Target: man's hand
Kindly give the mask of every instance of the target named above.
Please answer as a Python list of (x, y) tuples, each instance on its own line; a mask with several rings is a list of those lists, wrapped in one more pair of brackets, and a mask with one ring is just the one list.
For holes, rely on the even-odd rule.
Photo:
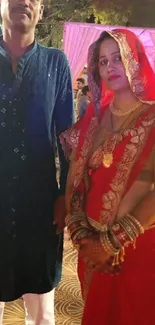
[(65, 196), (59, 196), (56, 201), (55, 203), (54, 210), (54, 219), (53, 224), (57, 226), (57, 230), (56, 233), (59, 234), (62, 232), (65, 227), (66, 208), (65, 205)]

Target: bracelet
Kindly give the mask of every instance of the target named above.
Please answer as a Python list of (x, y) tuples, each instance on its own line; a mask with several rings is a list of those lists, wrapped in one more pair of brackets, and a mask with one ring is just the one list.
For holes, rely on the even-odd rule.
[(67, 214), (65, 221), (66, 219), (67, 228), (69, 235), (72, 241), (73, 245), (74, 248), (79, 249), (79, 242), (80, 240), (89, 236), (92, 234), (92, 230), (89, 225), (84, 214), (82, 215), (75, 215)]
[(75, 233), (75, 234), (71, 236), (72, 241), (76, 243), (77, 242), (78, 242), (82, 239), (90, 236), (91, 234), (92, 236), (92, 231), (91, 233), (88, 229), (82, 228), (80, 229), (78, 229)]
[(120, 222), (118, 223), (113, 225), (110, 229), (111, 232), (115, 241), (118, 240), (118, 241), (122, 247), (123, 247), (132, 241), (132, 239), (129, 235), (125, 228), (125, 226), (123, 226), (122, 222)]
[(123, 248), (117, 240), (117, 245), (119, 245), (119, 247), (114, 247), (114, 246), (110, 240), (109, 236), (110, 232), (102, 232), (100, 235), (100, 237), (101, 243), (104, 249), (109, 255), (114, 257), (112, 265), (113, 266), (119, 265), (121, 262), (125, 262), (124, 261), (125, 252), (124, 247)]
[(108, 236), (108, 232), (106, 230), (105, 232), (101, 232), (100, 235), (100, 240), (102, 245), (104, 249), (110, 256), (114, 255), (118, 253), (119, 249), (115, 248), (111, 242)]
[(129, 214), (127, 214), (127, 218), (129, 218), (129, 219), (136, 227), (139, 233), (140, 234), (144, 234), (144, 230), (145, 231), (143, 227), (137, 219), (133, 216)]
[(111, 229), (109, 231), (109, 238), (113, 244), (115, 246), (113, 247), (120, 248), (123, 246), (120, 242), (119, 239), (119, 238), (116, 237)]
[(79, 223), (81, 225), (79, 226), (84, 226), (84, 227), (88, 225), (88, 223), (84, 215), (80, 216), (82, 215), (78, 216), (80, 215), (75, 216), (70, 214), (68, 214), (65, 219), (66, 224), (68, 228), (73, 224), (75, 223)]
[(137, 231), (136, 233), (134, 227), (131, 227), (130, 223), (125, 218), (121, 220), (120, 219), (119, 223), (122, 228), (123, 229), (125, 234), (128, 238), (128, 240), (126, 241), (133, 242), (134, 242), (135, 239), (138, 235)]
[(135, 239), (140, 235), (144, 233), (144, 229), (137, 219), (136, 219), (132, 216), (128, 214), (128, 215), (122, 218), (118, 223), (113, 225), (111, 228), (111, 230), (114, 235), (120, 242), (122, 246), (126, 246), (131, 243), (134, 243)]
[(129, 214), (124, 217), (117, 223), (110, 227), (108, 231), (100, 233), (100, 240), (102, 245), (104, 249), (110, 256), (114, 256), (113, 264), (111, 265), (118, 265), (119, 263), (124, 261), (125, 251), (125, 247), (130, 246), (128, 245), (133, 244), (134, 249), (136, 246), (136, 240), (138, 236), (144, 233), (144, 229), (137, 219), (133, 216)]

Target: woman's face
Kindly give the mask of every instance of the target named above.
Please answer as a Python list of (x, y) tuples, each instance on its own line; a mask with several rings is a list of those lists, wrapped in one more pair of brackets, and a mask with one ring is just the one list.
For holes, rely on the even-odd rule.
[(106, 39), (101, 43), (99, 55), (99, 61), (98, 65), (99, 69), (99, 73), (101, 78), (105, 83), (107, 88), (112, 90), (114, 91), (126, 89), (130, 87), (127, 76), (126, 77), (125, 69), (122, 62), (120, 54), (120, 50), (118, 44), (114, 39), (110, 38)]

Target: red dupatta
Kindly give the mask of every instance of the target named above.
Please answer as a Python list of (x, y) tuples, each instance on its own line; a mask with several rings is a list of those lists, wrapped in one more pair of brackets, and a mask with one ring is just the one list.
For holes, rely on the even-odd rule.
[[(77, 150), (77, 170), (74, 182), (74, 188), (71, 207), (71, 215), (81, 215), (85, 214), (86, 219), (91, 226), (97, 230), (104, 230), (108, 225), (113, 223), (116, 217), (120, 201), (125, 194), (131, 187), (146, 161), (155, 143), (155, 104), (155, 75), (150, 65), (142, 45), (137, 37), (130, 31), (123, 29), (118, 29), (108, 33), (118, 42), (120, 49), (122, 59), (131, 88), (136, 97), (143, 102), (152, 105), (145, 114), (138, 119), (134, 127), (122, 133), (122, 138), (115, 148), (114, 153), (114, 159), (113, 163), (109, 168), (105, 168), (102, 163), (104, 148), (96, 152), (91, 159), (91, 165), (95, 160), (96, 169), (91, 168), (91, 184), (95, 184), (89, 187), (88, 181), (89, 175), (89, 153), (91, 149), (93, 136), (99, 124), (99, 122), (110, 102), (113, 95), (112, 92), (106, 91), (104, 83), (100, 88), (95, 82), (93, 78), (93, 53), (95, 49), (96, 42), (90, 47), (88, 59), (88, 67), (89, 85), (93, 98), (93, 103), (89, 105), (87, 112), (81, 121), (77, 123), (70, 129), (63, 133), (61, 140), (64, 145), (64, 140), (69, 148)], [(114, 140), (112, 136), (106, 145), (110, 146)], [(86, 203), (84, 199), (87, 190)]]

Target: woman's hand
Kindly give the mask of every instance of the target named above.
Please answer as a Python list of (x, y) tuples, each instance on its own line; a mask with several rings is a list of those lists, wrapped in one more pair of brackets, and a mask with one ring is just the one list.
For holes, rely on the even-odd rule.
[(98, 235), (92, 235), (91, 237), (84, 239), (80, 241), (80, 256), (91, 265), (91, 263), (94, 268), (100, 265), (100, 266), (104, 265), (109, 259), (111, 257), (105, 252), (101, 243)]
[(113, 261), (113, 256), (110, 256), (105, 252), (101, 243), (98, 235), (93, 235), (89, 238), (88, 238), (81, 240), (80, 249), (80, 255), (91, 269), (91, 267), (96, 271), (113, 275), (115, 274), (119, 274), (120, 271), (122, 266), (120, 265), (114, 266), (112, 265)]

